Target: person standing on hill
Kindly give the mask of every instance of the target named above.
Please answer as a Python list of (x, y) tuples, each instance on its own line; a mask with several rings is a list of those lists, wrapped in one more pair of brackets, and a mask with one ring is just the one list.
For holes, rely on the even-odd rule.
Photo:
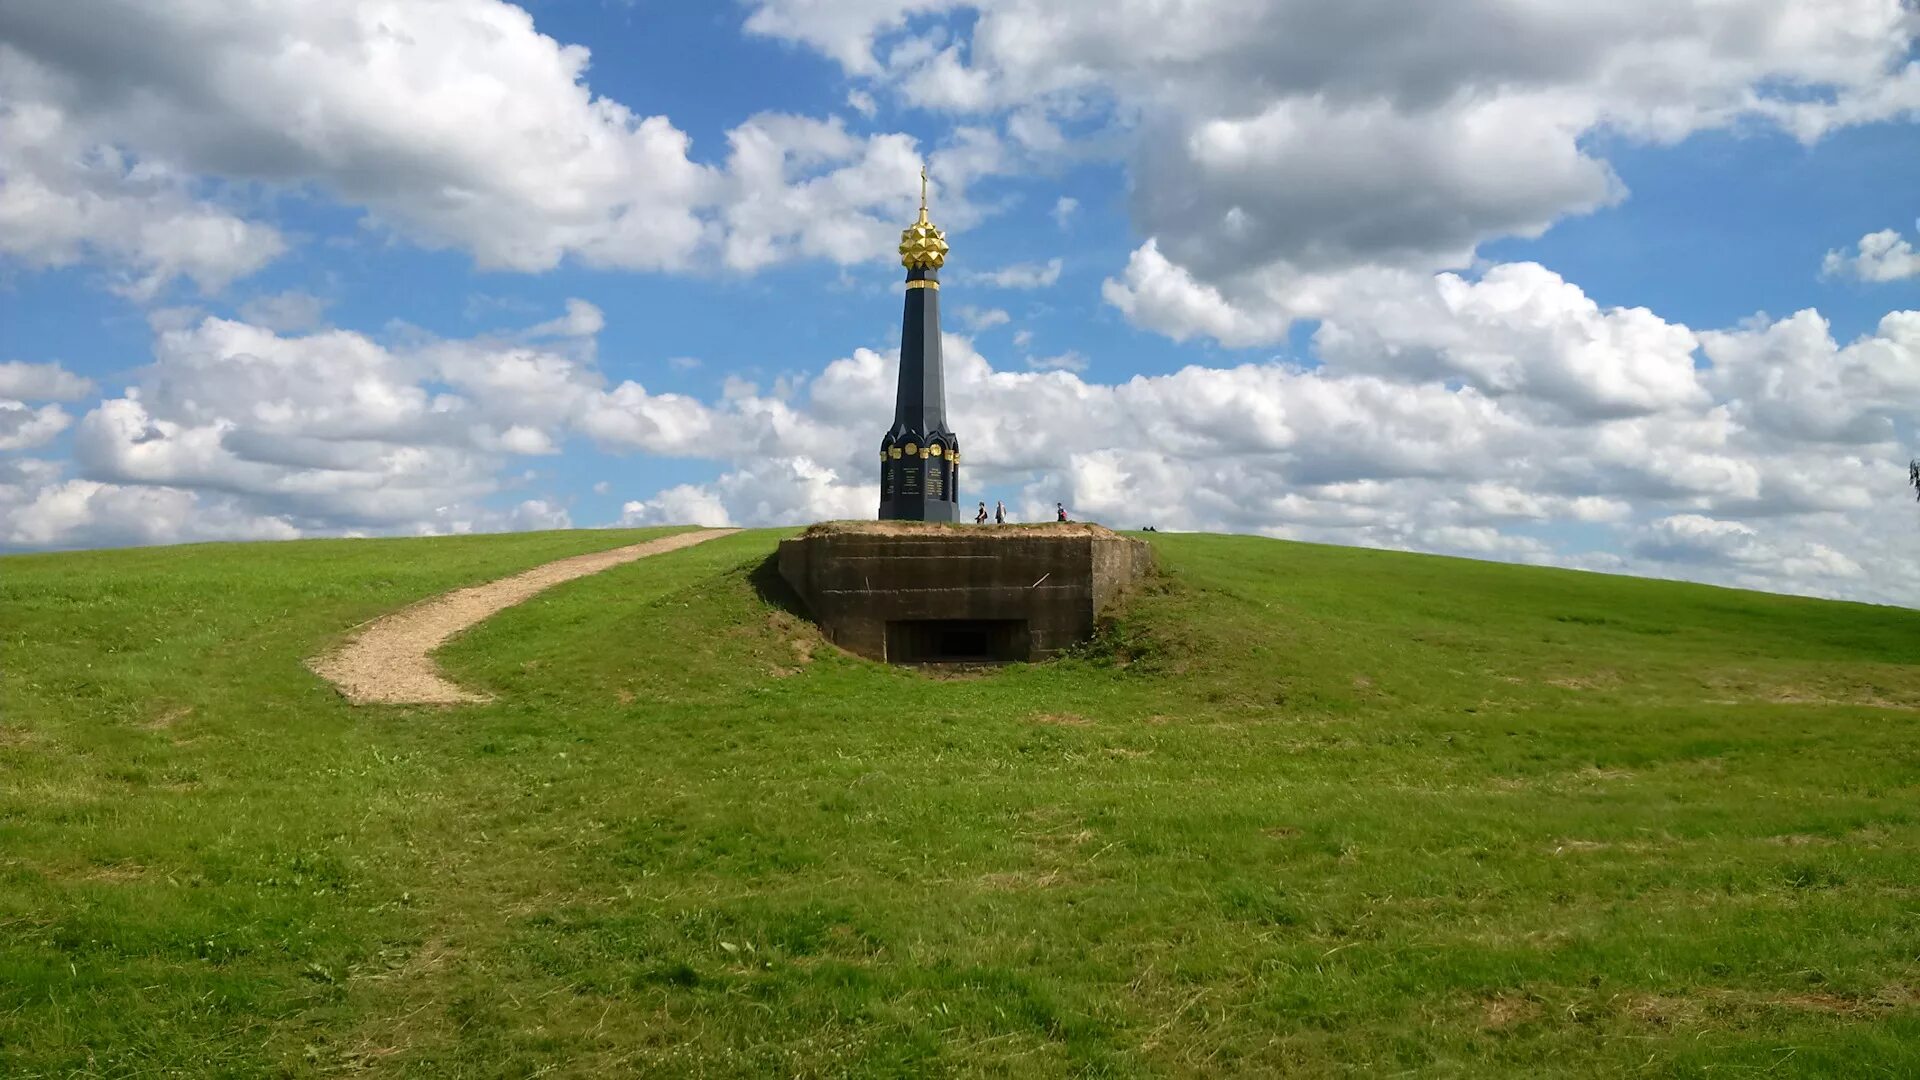
[(983, 501), (979, 503), (976, 518), (976, 524), (980, 525), (984, 525), (987, 519), (988, 513)]
[(1062, 503), (1056, 503), (1057, 521), (1062, 522), (1070, 521)]
[(1001, 525), (1005, 524), (1006, 514), (1004, 502), (997, 499), (994, 516), (996, 525)]

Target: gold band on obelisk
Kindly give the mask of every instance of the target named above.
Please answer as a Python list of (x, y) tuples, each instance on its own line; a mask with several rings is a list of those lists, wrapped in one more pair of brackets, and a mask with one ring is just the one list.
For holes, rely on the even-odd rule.
[(907, 289), (931, 289), (938, 290), (940, 282), (927, 279), (914, 279), (909, 280), (905, 283)]

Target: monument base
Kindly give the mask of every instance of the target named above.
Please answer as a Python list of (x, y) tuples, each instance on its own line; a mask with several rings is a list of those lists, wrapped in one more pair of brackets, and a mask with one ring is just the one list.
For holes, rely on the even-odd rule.
[(942, 499), (930, 499), (914, 496), (903, 496), (894, 500), (882, 500), (878, 516), (881, 521), (920, 521), (944, 523), (956, 523), (962, 520), (958, 503)]
[(1154, 555), (1145, 541), (1124, 537), (1100, 526), (1080, 523), (985, 526), (888, 521), (823, 523), (779, 544), (779, 574), (800, 596), (827, 637), (837, 645), (870, 659), (900, 663), (948, 663), (1041, 660), (1092, 635), (1097, 617), (1109, 609), (1126, 585), (1151, 573)]

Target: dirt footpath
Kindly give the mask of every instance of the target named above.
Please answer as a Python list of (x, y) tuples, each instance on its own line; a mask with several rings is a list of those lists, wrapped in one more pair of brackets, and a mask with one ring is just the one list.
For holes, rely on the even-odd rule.
[(552, 586), (651, 555), (684, 548), (737, 531), (732, 529), (710, 529), (683, 533), (628, 546), (558, 560), (500, 580), (452, 591), (369, 623), (338, 650), (309, 661), (309, 667), (356, 704), (454, 704), (486, 701), (486, 696), (466, 691), (442, 677), (429, 655), (450, 638), (500, 610), (519, 603)]

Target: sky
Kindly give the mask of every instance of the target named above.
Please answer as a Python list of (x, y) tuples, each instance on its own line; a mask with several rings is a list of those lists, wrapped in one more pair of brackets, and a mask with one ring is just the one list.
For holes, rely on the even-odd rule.
[(932, 215), (952, 244), (942, 288), (949, 417), (964, 450), (963, 496), (1036, 520), (1061, 501), (1079, 519), (1443, 553), (1920, 606), (1920, 509), (1906, 478), (1920, 439), (1920, 10), (1896, 0), (852, 0), (271, 0), (10, 0), (0, 7), (0, 549), (39, 550), (164, 543), (677, 523), (756, 525), (873, 517), (897, 363), (903, 273), (894, 250), (930, 168)]

